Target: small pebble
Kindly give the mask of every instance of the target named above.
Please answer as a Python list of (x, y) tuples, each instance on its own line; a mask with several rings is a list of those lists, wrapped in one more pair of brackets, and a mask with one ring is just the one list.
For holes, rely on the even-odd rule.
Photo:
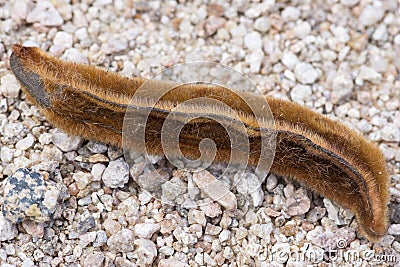
[(300, 62), (298, 63), (297, 63), (294, 70), (296, 78), (298, 81), (304, 84), (311, 84), (315, 82), (319, 77), (319, 73), (318, 72), (311, 64), (304, 62)]
[(101, 252), (96, 252), (88, 254), (84, 261), (84, 266), (91, 267), (99, 267), (104, 266), (103, 263), (103, 262), (105, 258), (104, 254)]
[(298, 102), (299, 103), (304, 102), (310, 99), (310, 97), (312, 94), (312, 90), (310, 86), (306, 85), (299, 84), (295, 86), (290, 93), (291, 98), (294, 102)]
[(102, 176), (102, 180), (107, 187), (111, 188), (115, 188), (122, 187), (128, 182), (129, 178), (129, 168), (127, 163), (121, 158), (113, 161), (110, 161), (108, 166), (104, 171)]
[(381, 8), (377, 6), (369, 5), (367, 5), (362, 11), (360, 16), (359, 19), (361, 23), (362, 24), (366, 26), (374, 25), (376, 23), (382, 19), (384, 15), (384, 10)]
[(73, 42), (73, 38), (71, 34), (66, 32), (60, 31), (58, 32), (57, 32), (55, 36), (53, 41), (54, 45), (61, 46), (67, 48), (72, 47)]
[(77, 150), (82, 140), (80, 137), (76, 136), (71, 136), (57, 129), (55, 129), (52, 133), (52, 140), (53, 144), (59, 148), (61, 150), (65, 152), (74, 151), (72, 150)]
[(15, 224), (11, 222), (2, 215), (4, 214), (0, 214), (0, 241), (6, 241), (11, 240), (18, 236), (18, 232), (16, 224)]
[(183, 267), (190, 266), (183, 262), (173, 259), (163, 259), (159, 262), (158, 267)]
[(37, 1), (35, 8), (30, 11), (27, 15), (26, 19), (28, 23), (31, 23), (38, 22), (44, 26), (60, 26), (64, 23), (63, 19), (60, 14), (51, 2), (45, 1), (39, 1), (38, 3)]
[(262, 42), (261, 35), (257, 32), (253, 32), (246, 34), (244, 38), (244, 43), (247, 48), (252, 51), (256, 51), (261, 49), (262, 47)]
[(134, 250), (134, 241), (138, 241), (136, 240), (135, 239), (134, 234), (131, 230), (127, 229), (122, 229), (109, 237), (108, 241), (107, 239), (107, 244), (109, 248), (111, 251), (120, 252), (129, 252)]
[(60, 202), (64, 197), (59, 185), (47, 182), (41, 174), (27, 169), (18, 169), (14, 174), (8, 177), (3, 181), (4, 197), (4, 202), (2, 206), (2, 212), (4, 216), (13, 223), (17, 223), (27, 219), (30, 219), (40, 223), (52, 220), (57, 210), (61, 208)]
[(262, 33), (263, 33), (267, 32), (270, 28), (270, 22), (268, 18), (269, 17), (261, 17), (257, 19), (256, 19), (254, 23), (254, 28), (258, 31)]
[(0, 82), (1, 82), (0, 87), (0, 93), (4, 96), (8, 98), (17, 98), (21, 87), (14, 75), (10, 74), (5, 74), (7, 75), (2, 76)]
[(137, 248), (134, 252), (138, 259), (137, 263), (139, 264), (146, 265), (150, 265), (154, 260), (158, 253), (155, 245), (152, 241), (145, 239), (136, 239), (135, 241), (134, 239), (134, 244)]
[(231, 192), (230, 192), (228, 187), (222, 182), (218, 180), (210, 173), (206, 171), (198, 172), (193, 174), (193, 180), (202, 191), (212, 199), (217, 202), (228, 210), (235, 210), (237, 206), (237, 201), (235, 195)]
[(149, 223), (140, 223), (135, 225), (135, 229), (134, 231), (135, 233), (138, 237), (146, 239), (150, 239), (152, 235), (160, 229), (160, 225), (159, 224)]

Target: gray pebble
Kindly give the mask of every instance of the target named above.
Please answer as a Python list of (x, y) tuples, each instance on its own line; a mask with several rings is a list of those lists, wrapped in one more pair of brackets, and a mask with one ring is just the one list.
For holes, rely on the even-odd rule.
[(277, 185), (278, 183), (277, 179), (275, 175), (271, 174), (267, 179), (266, 184), (266, 188), (268, 191), (272, 191)]
[(87, 216), (89, 217), (82, 219), (84, 220), (79, 221), (77, 225), (77, 233), (80, 235), (87, 232), (88, 231), (95, 228), (96, 225), (95, 220), (93, 216)]
[(102, 174), (102, 179), (104, 183), (107, 187), (114, 188), (123, 187), (129, 180), (129, 169), (128, 165), (125, 161), (125, 160), (121, 158), (110, 162), (108, 166), (104, 171), (103, 176)]
[(328, 217), (338, 225), (345, 225), (349, 224), (353, 217), (353, 214), (348, 210), (338, 206), (337, 204), (326, 198), (324, 198), (323, 201), (325, 205), (328, 215)]
[(63, 151), (66, 152), (77, 150), (82, 140), (80, 137), (76, 136), (72, 136), (65, 133), (57, 129), (56, 129), (51, 132), (52, 136), (53, 144)]
[(45, 222), (53, 219), (53, 217), (56, 213), (57, 209), (61, 209), (60, 202), (65, 196), (63, 194), (60, 185), (50, 183), (44, 180), (43, 176), (39, 173), (31, 171), (27, 169), (22, 168), (17, 170), (14, 174), (8, 177), (3, 181), (4, 195), (4, 202), (2, 206), (2, 212), (4, 216), (12, 222), (17, 223), (27, 219), (31, 219), (37, 222)]
[(326, 212), (326, 208), (316, 207), (314, 208), (308, 212), (306, 217), (309, 222), (314, 223), (321, 219), (321, 218), (325, 216)]
[(11, 240), (18, 236), (18, 231), (15, 223), (13, 223), (6, 219), (3, 215), (4, 214), (0, 214), (0, 241), (6, 241)]
[(95, 252), (88, 254), (84, 260), (83, 265), (83, 266), (92, 267), (100, 267), (104, 266), (103, 262), (105, 258), (104, 254), (101, 252)]
[(135, 239), (134, 235), (132, 231), (128, 229), (122, 229), (116, 233), (110, 236), (111, 237), (107, 240), (107, 244), (108, 246), (110, 251), (125, 252), (129, 252), (134, 250), (134, 243)]
[(114, 160), (115, 160), (123, 155), (123, 151), (120, 149), (116, 147), (112, 146), (108, 146), (108, 148), (107, 155), (109, 159), (113, 161)]
[(97, 233), (96, 238), (93, 243), (93, 247), (100, 247), (106, 244), (108, 237), (107, 239), (107, 235), (105, 231), (104, 230), (101, 230), (97, 231)]
[(393, 202), (390, 206), (391, 216), (390, 215), (391, 222), (395, 223), (396, 224), (400, 224), (400, 204), (394, 203)]
[(92, 141), (89, 141), (86, 145), (86, 146), (90, 151), (91, 153), (96, 154), (101, 154), (107, 152), (108, 147), (106, 145)]

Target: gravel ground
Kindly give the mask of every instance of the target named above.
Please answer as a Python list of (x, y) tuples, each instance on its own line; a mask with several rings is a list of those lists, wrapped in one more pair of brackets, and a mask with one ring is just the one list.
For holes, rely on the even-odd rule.
[[(1, 152), (0, 178), (4, 181), (0, 191), (0, 204), (17, 212), (6, 211), (0, 214), (0, 266), (296, 266), (318, 263), (322, 266), (395, 266), (400, 258), (400, 56), (400, 9), (398, 1), (353, 0), (321, 1), (237, 1), (207, 5), (205, 1), (136, 2), (120, 0), (46, 1), (0, 0), (0, 130)], [(378, 143), (384, 152), (391, 178), (390, 226), (387, 234), (379, 243), (373, 244), (357, 234), (352, 214), (328, 200), (306, 189), (293, 180), (271, 175), (260, 189), (250, 193), (247, 184), (240, 184), (223, 201), (213, 201), (210, 192), (200, 191), (198, 181), (214, 177), (207, 171), (197, 175), (186, 170), (173, 168), (161, 157), (149, 157), (157, 169), (172, 180), (162, 189), (178, 204), (172, 207), (150, 197), (131, 179), (149, 181), (155, 176), (143, 160), (138, 159), (130, 171), (119, 149), (68, 135), (50, 125), (35, 107), (26, 101), (19, 84), (11, 73), (8, 61), (13, 43), (38, 46), (62, 59), (102, 66), (125, 75), (148, 77), (173, 64), (196, 60), (217, 61), (232, 67), (249, 76), (264, 94), (295, 101), (340, 121)], [(39, 190), (43, 196), (35, 209), (27, 209), (22, 200), (18, 204), (12, 189), (13, 183), (26, 186), (25, 194), (32, 200)], [(343, 256), (346, 251), (358, 252), (361, 258), (356, 262)], [(170, 189), (169, 184), (182, 184), (190, 189), (176, 192)], [(209, 172), (218, 173), (223, 167), (215, 164)], [(366, 252), (372, 252), (377, 256), (386, 255), (381, 262)], [(248, 184), (254, 177), (248, 172)], [(5, 179), (11, 175), (17, 179)], [(237, 207), (234, 213), (228, 210)]]

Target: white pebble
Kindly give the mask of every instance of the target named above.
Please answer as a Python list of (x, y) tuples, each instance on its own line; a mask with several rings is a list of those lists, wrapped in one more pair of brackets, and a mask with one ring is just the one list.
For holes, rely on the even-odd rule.
[(400, 235), (400, 224), (394, 224), (390, 225), (390, 226), (388, 230), (388, 234), (393, 235)]
[(246, 33), (244, 40), (245, 45), (248, 49), (253, 51), (260, 50), (262, 47), (262, 42), (261, 35), (257, 32), (252, 32), (247, 34)]
[(368, 81), (376, 83), (380, 82), (382, 75), (372, 68), (364, 65), (362, 66), (361, 66), (359, 70), (358, 77), (359, 79)]
[(18, 231), (16, 226), (17, 225), (12, 223), (3, 216), (3, 213), (0, 213), (0, 241), (6, 241), (14, 239), (18, 235)]
[(348, 112), (347, 114), (349, 117), (356, 118), (360, 118), (360, 111), (354, 108), (351, 108)]
[(221, 243), (227, 241), (230, 237), (230, 231), (226, 229), (222, 230), (222, 231), (219, 236), (219, 240)]
[(60, 32), (57, 32), (53, 40), (54, 45), (55, 45), (67, 48), (72, 47), (73, 41), (73, 39), (72, 34), (62, 31), (58, 31)]
[(193, 175), (193, 180), (196, 184), (204, 193), (224, 207), (228, 210), (235, 210), (237, 207), (237, 200), (235, 195), (229, 190), (229, 186), (223, 182), (217, 179), (212, 174), (207, 171), (203, 171), (199, 172), (195, 172)]
[(69, 48), (65, 50), (63, 55), (61, 57), (62, 60), (64, 60), (72, 62), (87, 64), (89, 63), (88, 59), (83, 55), (79, 49), (73, 48)]
[(341, 0), (341, 3), (346, 6), (351, 7), (355, 5), (360, 1), (358, 0)]
[(299, 60), (297, 56), (293, 53), (289, 51), (285, 51), (282, 56), (282, 58), (281, 60), (284, 65), (289, 68), (292, 69), (298, 64)]
[(52, 141), (52, 134), (48, 133), (42, 133), (39, 137), (39, 139), (38, 139), (41, 144), (44, 145), (50, 144)]
[(151, 223), (139, 223), (135, 225), (134, 231), (137, 236), (141, 238), (148, 239), (150, 239), (153, 234), (160, 229), (160, 225), (159, 224)]
[(63, 151), (66, 152), (72, 151), (78, 149), (79, 146), (82, 140), (80, 137), (76, 136), (72, 136), (65, 133), (57, 129), (56, 129), (52, 132), (52, 136), (53, 144), (55, 145)]
[(176, 260), (172, 258), (168, 258), (170, 259), (163, 259), (159, 261), (158, 267), (184, 267), (189, 266), (183, 262)]
[(127, 163), (121, 158), (110, 162), (108, 166), (105, 170), (102, 176), (102, 179), (104, 183), (107, 187), (114, 188), (122, 187), (128, 182), (129, 178), (129, 168)]
[(15, 149), (10, 149), (10, 148), (6, 146), (2, 146), (0, 152), (0, 156), (1, 162), (6, 163), (12, 162), (13, 156)]
[(191, 209), (188, 214), (188, 220), (189, 224), (199, 224), (203, 226), (207, 225), (206, 224), (206, 219), (204, 211), (194, 210), (196, 209)]
[(300, 103), (309, 100), (312, 93), (311, 87), (307, 85), (298, 84), (291, 90), (290, 94), (292, 101)]
[(363, 25), (368, 26), (373, 25), (380, 21), (383, 18), (384, 14), (384, 10), (382, 7), (378, 6), (368, 5), (363, 10), (359, 18), (359, 20)]
[(180, 22), (179, 29), (182, 34), (186, 34), (190, 35), (193, 32), (194, 28), (192, 24), (191, 24), (189, 20), (184, 20), (184, 22), (183, 20), (181, 24)]
[(336, 26), (332, 25), (331, 27), (331, 31), (340, 42), (345, 43), (350, 40), (350, 36), (348, 32), (347, 28), (346, 28), (342, 26)]
[(301, 62), (297, 64), (296, 63), (295, 71), (294, 69), (295, 73), (296, 79), (300, 82), (304, 84), (311, 84), (315, 82), (319, 77), (319, 73), (318, 72), (310, 63), (305, 62)]
[(341, 105), (336, 108), (335, 112), (338, 117), (345, 117), (351, 107), (352, 106), (348, 103), (344, 103), (346, 104)]
[(261, 17), (257, 19), (256, 20), (254, 23), (254, 29), (255, 29), (260, 32), (263, 33), (267, 32), (270, 28), (270, 22), (268, 17)]
[(16, 149), (22, 150), (24, 151), (26, 150), (33, 145), (34, 141), (34, 138), (32, 134), (29, 134), (28, 136), (23, 139), (18, 141), (16, 145)]
[(62, 25), (64, 21), (60, 14), (50, 1), (38, 1), (34, 9), (28, 13), (26, 20), (29, 23), (39, 22), (41, 24), (45, 26), (58, 26)]
[(157, 249), (155, 245), (152, 241), (145, 239), (136, 239), (135, 241), (134, 239), (134, 244), (137, 248), (134, 252), (134, 253), (138, 259), (136, 263), (139, 266), (151, 266), (154, 260), (157, 255)]
[(398, 35), (395, 35), (394, 40), (394, 44), (398, 46), (400, 45), (400, 34), (396, 34)]
[(388, 67), (388, 62), (385, 57), (384, 57), (377, 55), (373, 55), (369, 57), (370, 64), (373, 69), (378, 72), (386, 72)]
[(134, 247), (134, 243), (135, 239), (134, 235), (132, 231), (128, 229), (122, 229), (114, 234), (110, 236), (111, 237), (107, 240), (107, 244), (110, 251), (126, 252), (133, 251)]
[(6, 98), (2, 98), (1, 100), (0, 98), (0, 113), (5, 113), (8, 109), (8, 105), (7, 100)]
[(304, 38), (305, 37), (311, 33), (311, 26), (308, 21), (303, 21), (301, 22), (295, 26), (293, 30), (295, 35), (300, 38)]
[(252, 7), (246, 10), (245, 12), (245, 16), (251, 19), (254, 19), (260, 16), (262, 11), (261, 9), (256, 6), (257, 7)]
[(256, 51), (255, 51), (246, 56), (246, 63), (247, 61), (250, 65), (250, 71), (253, 73), (258, 73), (260, 69), (262, 60), (263, 60), (264, 56), (264, 54), (261, 49)]
[(3, 95), (4, 96), (8, 98), (14, 98), (18, 97), (20, 89), (21, 86), (17, 80), (14, 75), (10, 74), (5, 74), (1, 79), (0, 91)]
[(93, 179), (93, 175), (92, 177), (91, 173), (88, 173), (80, 171), (81, 172), (74, 173), (72, 177), (76, 183), (79, 190), (81, 190), (85, 188)]
[(95, 163), (92, 168), (91, 173), (93, 177), (93, 181), (100, 181), (103, 173), (105, 169), (106, 168), (104, 164), (99, 163)]
[(287, 6), (281, 13), (282, 19), (285, 21), (295, 21), (300, 17), (301, 13), (299, 9), (295, 7), (291, 6)]
[(383, 127), (381, 131), (382, 135), (382, 139), (385, 141), (394, 142), (400, 142), (400, 129), (393, 124), (394, 123), (389, 123)]
[(388, 37), (387, 28), (385, 24), (380, 24), (376, 29), (373, 34), (372, 37), (372, 39), (379, 41), (385, 41)]
[(78, 40), (82, 40), (81, 41), (89, 38), (89, 37), (88, 33), (87, 28), (82, 27), (82, 28), (79, 29), (74, 32), (74, 34)]
[(251, 225), (249, 230), (250, 234), (254, 235), (269, 242), (270, 238), (270, 234), (274, 229), (272, 222), (269, 222), (265, 224), (259, 224)]

